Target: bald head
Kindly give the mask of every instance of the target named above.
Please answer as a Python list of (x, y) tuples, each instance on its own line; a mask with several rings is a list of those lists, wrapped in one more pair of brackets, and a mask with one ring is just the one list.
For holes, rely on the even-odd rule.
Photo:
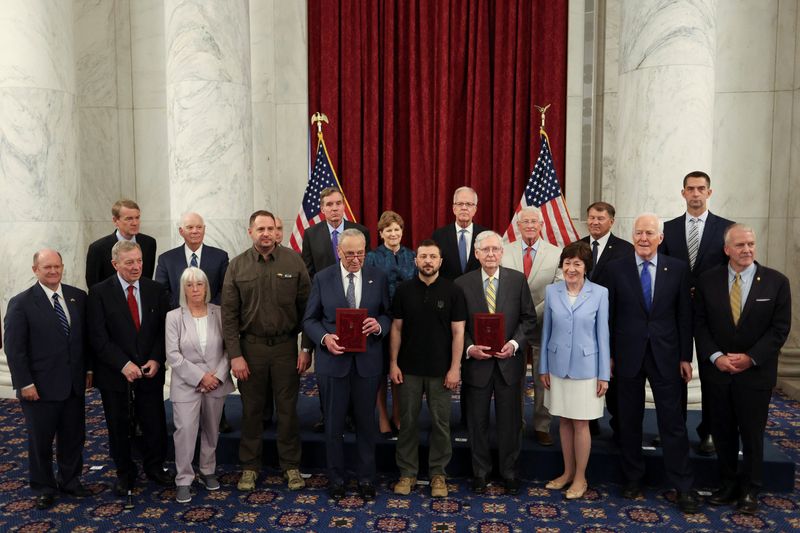
[(50, 289), (56, 291), (60, 285), (63, 274), (63, 265), (62, 258), (59, 252), (55, 250), (46, 248), (36, 252), (33, 257), (33, 264), (32, 269), (39, 282)]
[(205, 227), (203, 218), (197, 213), (193, 212), (188, 212), (183, 215), (181, 219), (181, 224), (179, 228), (179, 232), (186, 244), (192, 251), (196, 251), (204, 241)]

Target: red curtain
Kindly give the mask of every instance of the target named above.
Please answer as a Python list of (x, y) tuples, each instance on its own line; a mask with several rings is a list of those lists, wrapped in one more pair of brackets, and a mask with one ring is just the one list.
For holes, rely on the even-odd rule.
[(480, 194), (476, 221), (502, 233), (508, 225), (539, 151), (539, 114), (534, 105), (552, 104), (547, 114), (547, 129), (559, 177), (563, 180), (566, 106), (567, 0), (309, 0), (309, 112), (321, 111), (329, 117), (330, 125), (323, 130), (331, 159), (357, 220), (374, 230), (382, 210), (393, 209), (405, 219), (404, 241), (409, 247), (430, 236), (434, 228), (453, 221), (451, 202), (453, 190), (467, 184)]

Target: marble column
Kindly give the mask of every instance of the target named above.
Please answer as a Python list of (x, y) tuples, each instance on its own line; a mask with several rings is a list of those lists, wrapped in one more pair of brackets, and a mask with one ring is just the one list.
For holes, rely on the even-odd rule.
[[(253, 184), (249, 6), (248, 0), (230, 0), (223, 2), (209, 2), (205, 0), (164, 0), (165, 32), (170, 215), (175, 228), (182, 213), (190, 210), (199, 212), (205, 219), (207, 227), (206, 242), (226, 249), (233, 257), (250, 244), (246, 232), (247, 220), (253, 209)], [(173, 232), (173, 245), (178, 242), (177, 232)]]
[[(689, 170), (702, 169), (713, 175), (712, 163), (714, 111), (716, 35), (716, 0), (678, 0), (669, 2), (654, 0), (622, 0), (621, 5), (621, 22), (619, 49), (619, 71), (616, 191), (617, 228), (619, 234), (630, 235), (633, 220), (638, 213), (645, 211), (654, 212), (666, 218), (685, 211), (685, 202), (680, 195), (681, 179)], [(695, 379), (690, 384), (690, 403), (699, 402), (699, 380)]]
[[(84, 248), (81, 242), (76, 127), (75, 63), (73, 49), (73, 2), (54, 2), (47, 0), (1, 0), (0, 5), (0, 178), (0, 256), (4, 257), (0, 279), (0, 307), (4, 314), (9, 299), (35, 282), (31, 268), (33, 252), (43, 247), (53, 247), (62, 253), (66, 267), (64, 282), (78, 285), (83, 273), (78, 267)], [(0, 394), (9, 395), (10, 376), (4, 354), (0, 359)]]

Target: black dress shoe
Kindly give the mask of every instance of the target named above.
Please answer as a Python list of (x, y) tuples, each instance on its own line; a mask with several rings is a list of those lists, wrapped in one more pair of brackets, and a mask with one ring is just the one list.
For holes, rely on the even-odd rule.
[(637, 481), (630, 481), (624, 486), (622, 494), (623, 498), (628, 499), (636, 499), (642, 496), (642, 491), (640, 483)]
[(371, 501), (375, 499), (376, 495), (376, 489), (372, 483), (367, 482), (365, 483), (358, 483), (358, 493), (363, 499), (367, 501)]
[(713, 491), (707, 500), (709, 504), (716, 506), (726, 505), (734, 503), (737, 499), (737, 488), (733, 485), (721, 486), (718, 490)]
[(486, 479), (482, 477), (474, 477), (471, 481), (471, 491), (476, 494), (485, 494), (487, 486)]
[(711, 456), (715, 454), (715, 447), (713, 438), (709, 435), (703, 438), (702, 438), (698, 447), (697, 452), (699, 455), (707, 457)]
[(514, 496), (519, 494), (520, 486), (520, 481), (516, 478), (504, 478), (503, 483), (506, 494)]
[(736, 507), (737, 511), (747, 514), (753, 514), (757, 513), (758, 509), (758, 502), (757, 498), (754, 494), (748, 493), (738, 500)]
[(164, 486), (171, 486), (174, 482), (175, 476), (170, 472), (162, 470), (155, 470), (146, 473), (146, 476), (152, 481), (159, 485)]
[(680, 511), (686, 514), (693, 514), (698, 512), (700, 508), (701, 502), (699, 497), (695, 491), (690, 490), (685, 492), (678, 491), (676, 501)]
[(59, 490), (63, 493), (74, 497), (81, 498), (92, 496), (93, 492), (82, 485), (78, 484), (77, 486), (70, 488), (63, 487)]
[(49, 508), (55, 503), (55, 498), (54, 494), (50, 493), (40, 494), (36, 499), (36, 508), (40, 510), (44, 510)]
[(325, 429), (325, 427), (324, 420), (320, 419), (322, 420), (316, 421), (312, 427), (313, 432), (316, 433), (324, 433)]
[(341, 483), (335, 483), (328, 486), (328, 494), (330, 498), (336, 501), (340, 500), (344, 498), (346, 494), (344, 485)]

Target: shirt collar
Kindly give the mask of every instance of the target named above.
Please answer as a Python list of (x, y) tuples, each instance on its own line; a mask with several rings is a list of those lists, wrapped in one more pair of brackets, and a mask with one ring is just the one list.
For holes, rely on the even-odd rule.
[(116, 237), (118, 241), (127, 240), (136, 243), (136, 235), (132, 235), (131, 239), (125, 239), (122, 235), (118, 228), (115, 232)]
[[(756, 269), (756, 264), (755, 262), (749, 266), (739, 273), (744, 283), (745, 282), (749, 282), (754, 276)], [(736, 273), (731, 267), (729, 262), (728, 264), (728, 269), (729, 281), (732, 282), (735, 277)]]
[(687, 212), (686, 215), (686, 222), (688, 223), (690, 219), (695, 218), (699, 219), (704, 225), (706, 221), (709, 214), (709, 210), (705, 210), (700, 216), (694, 217)]
[[(637, 254), (635, 254), (636, 262), (637, 267), (641, 267), (642, 263), (646, 261)], [(657, 253), (648, 261), (656, 268), (657, 264), (658, 254)]]
[(461, 229), (462, 230), (466, 230), (467, 234), (471, 236), (473, 232), (473, 228), (474, 224), (471, 222), (466, 228), (462, 228), (457, 222), (454, 225), (456, 229), (456, 234), (460, 236)]
[[(599, 248), (603, 249), (606, 245), (610, 237), (611, 233), (611, 230), (604, 235), (596, 240), (597, 240)], [(590, 234), (589, 239), (589, 243), (591, 248), (591, 245), (595, 240)]]
[(326, 224), (328, 228), (329, 234), (330, 234), (335, 230), (339, 232), (340, 236), (343, 230), (344, 230), (343, 225), (344, 227), (344, 218), (343, 218), (338, 227), (333, 227), (326, 219)]
[[(538, 249), (542, 240), (540, 236), (531, 246), (532, 248), (534, 253), (538, 252)], [(528, 247), (528, 245), (525, 241), (521, 239), (520, 241), (522, 248), (523, 254), (524, 254)]]
[(134, 286), (137, 291), (140, 289), (139, 284), (140, 280), (138, 280), (132, 283), (130, 283), (122, 278), (122, 277), (118, 272), (117, 274), (118, 280), (119, 280), (124, 290), (127, 292), (129, 286)]
[[(344, 266), (341, 261), (339, 263), (341, 276), (344, 281), (348, 281), (348, 276), (351, 272), (348, 271)], [(360, 269), (358, 272), (354, 272), (354, 280), (361, 280), (362, 270), (364, 269)]]
[(202, 242), (196, 251), (192, 251), (187, 244), (184, 244), (184, 248), (186, 260), (188, 265), (191, 260), (191, 257), (193, 253), (197, 256), (198, 263), (202, 257), (203, 246)]
[[(483, 281), (484, 285), (489, 278), (489, 275), (487, 274), (483, 268), (480, 269), (481, 273), (482, 283)], [(500, 270), (499, 266), (496, 272), (492, 276), (494, 279), (499, 281), (501, 268)]]
[(48, 300), (52, 300), (53, 294), (59, 294), (59, 298), (63, 303), (64, 299), (62, 288), (62, 286), (60, 283), (56, 290), (54, 291), (40, 282), (38, 282), (39, 286), (43, 289), (48, 299)]

